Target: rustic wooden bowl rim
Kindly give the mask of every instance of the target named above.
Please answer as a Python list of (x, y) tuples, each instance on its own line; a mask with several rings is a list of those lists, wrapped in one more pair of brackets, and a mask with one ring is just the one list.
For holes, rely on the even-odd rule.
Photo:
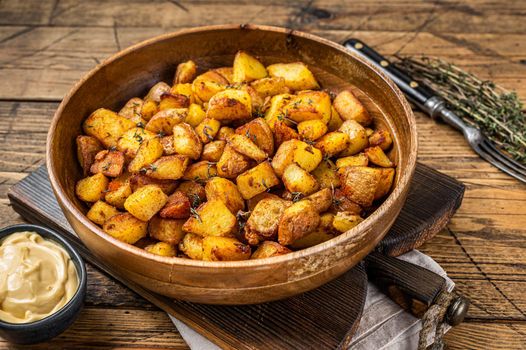
[[(130, 253), (165, 264), (194, 267), (231, 268), (253, 267), (285, 264), (292, 260), (305, 258), (323, 251), (332, 246), (336, 245), (361, 231), (369, 229), (372, 225), (401, 195), (404, 188), (409, 185), (416, 165), (417, 133), (415, 120), (410, 106), (403, 94), (394, 83), (383, 73), (370, 63), (358, 55), (351, 52), (340, 45), (331, 41), (315, 35), (287, 28), (263, 25), (245, 24), (227, 24), (221, 25), (203, 26), (180, 30), (170, 33), (160, 35), (131, 46), (111, 56), (99, 64), (76, 83), (62, 101), (53, 117), (47, 138), (46, 160), (48, 167), (50, 181), (55, 192), (64, 206), (85, 226), (111, 244)], [(103, 230), (93, 223), (76, 207), (69, 200), (63, 187), (59, 182), (55, 174), (54, 163), (55, 156), (51, 151), (51, 144), (55, 131), (63, 110), (71, 98), (84, 83), (99, 71), (103, 67), (108, 65), (126, 55), (156, 42), (170, 39), (174, 37), (195, 33), (236, 29), (241, 30), (265, 31), (285, 34), (291, 36), (299, 37), (318, 42), (331, 47), (359, 61), (381, 78), (395, 94), (400, 102), (408, 119), (410, 130), (412, 149), (416, 150), (408, 156), (408, 163), (405, 172), (401, 174), (397, 186), (383, 203), (368, 217), (360, 224), (348, 231), (323, 243), (304, 249), (280, 256), (261, 259), (219, 262), (194, 260), (185, 258), (173, 257), (164, 257), (152, 254), (140, 248), (121, 241), (107, 234)]]

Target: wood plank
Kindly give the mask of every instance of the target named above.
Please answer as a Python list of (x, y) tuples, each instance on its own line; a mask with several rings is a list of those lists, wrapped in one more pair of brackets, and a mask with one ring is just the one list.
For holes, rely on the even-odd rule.
[(449, 331), (445, 337), (448, 349), (455, 350), (475, 349), (482, 350), (486, 350), (504, 349), (508, 350), (523, 349), (526, 342), (526, 323), (493, 323), (471, 322), (465, 322)]

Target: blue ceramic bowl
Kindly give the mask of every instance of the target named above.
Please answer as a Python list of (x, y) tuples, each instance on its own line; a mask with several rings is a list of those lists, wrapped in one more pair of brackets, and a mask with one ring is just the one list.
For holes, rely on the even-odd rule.
[(81, 257), (71, 244), (70, 244), (56, 232), (41, 226), (25, 224), (6, 227), (0, 230), (0, 242), (6, 237), (13, 233), (25, 231), (35, 231), (43, 237), (54, 241), (64, 248), (68, 253), (76, 268), (79, 279), (79, 285), (76, 292), (70, 301), (59, 310), (43, 319), (34, 322), (17, 324), (0, 321), (0, 336), (10, 342), (18, 344), (32, 344), (49, 340), (65, 331), (77, 318), (83, 306), (86, 293), (87, 283), (87, 272), (83, 261)]

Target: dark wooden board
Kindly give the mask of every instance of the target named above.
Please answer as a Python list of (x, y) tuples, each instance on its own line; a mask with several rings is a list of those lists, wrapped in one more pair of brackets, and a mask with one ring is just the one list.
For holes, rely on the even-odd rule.
[[(11, 188), (8, 195), (14, 209), (30, 222), (43, 224), (60, 232), (74, 244), (88, 262), (112, 276), (160, 308), (180, 319), (223, 348), (248, 349), (310, 348), (314, 345), (316, 349), (330, 349), (347, 344), (356, 330), (365, 300), (367, 279), (362, 263), (339, 278), (313, 291), (283, 301), (249, 306), (216, 306), (193, 304), (169, 299), (150, 292), (124, 279), (117, 273), (95, 259), (75, 235), (62, 213), (55, 199), (48, 181), (46, 168), (42, 167)], [(381, 251), (393, 255), (400, 254), (419, 246), (443, 228), (460, 204), (464, 188), (462, 184), (422, 164), (418, 164), (408, 200), (395, 224), (379, 247)]]

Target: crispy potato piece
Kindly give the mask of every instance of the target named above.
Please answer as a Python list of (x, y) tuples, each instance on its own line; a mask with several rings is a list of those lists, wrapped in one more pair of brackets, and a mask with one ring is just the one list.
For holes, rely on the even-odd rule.
[(171, 245), (175, 245), (182, 241), (185, 234), (182, 229), (183, 224), (186, 220), (163, 219), (158, 216), (154, 216), (149, 222), (148, 227), (148, 232), (151, 237), (160, 241), (167, 243)]
[(87, 176), (89, 173), (91, 166), (95, 160), (95, 156), (102, 150), (102, 146), (99, 141), (95, 138), (90, 136), (80, 135), (76, 137), (77, 153), (77, 157), (80, 164), (83, 170), (84, 175)]
[(124, 117), (130, 120), (136, 124), (140, 123), (145, 124), (146, 122), (142, 117), (141, 113), (144, 102), (141, 98), (135, 97), (130, 99), (118, 113), (119, 115)]
[(197, 71), (197, 67), (194, 61), (190, 60), (188, 60), (188, 61), (180, 63), (177, 67), (173, 82), (173, 84), (190, 83), (192, 82), (195, 76)]
[(237, 152), (244, 155), (249, 158), (256, 160), (258, 163), (263, 161), (268, 158), (268, 154), (260, 149), (251, 139), (244, 135), (235, 134), (228, 137), (227, 143)]
[(369, 139), (369, 145), (372, 146), (377, 146), (379, 147), (384, 151), (388, 150), (391, 147), (392, 143), (392, 138), (390, 133), (386, 130), (378, 130), (376, 131), (370, 135), (368, 135)]
[(250, 94), (246, 91), (231, 89), (226, 89), (215, 94), (210, 100), (208, 104), (208, 108), (206, 112), (207, 118), (216, 119), (220, 121), (227, 120), (238, 120), (250, 117), (252, 112), (252, 103)]
[(354, 120), (361, 124), (365, 126), (371, 124), (372, 118), (361, 102), (359, 100), (352, 92), (348, 90), (344, 90), (338, 94), (334, 100), (333, 104), (342, 119), (347, 120)]
[(334, 212), (338, 212), (342, 211), (347, 212), (358, 215), (361, 215), (363, 211), (362, 207), (358, 204), (352, 201), (346, 197), (341, 189), (335, 189), (333, 195), (333, 201), (331, 210)]
[(276, 198), (265, 198), (258, 202), (247, 221), (245, 227), (245, 238), (250, 245), (257, 245), (260, 241), (269, 240), (273, 240), (277, 236), (279, 221), (284, 211), (290, 204), (290, 203), (278, 197)]
[(269, 126), (272, 131), (276, 131), (274, 129), (276, 122), (283, 120), (284, 116), (283, 110), (284, 106), (288, 104), (288, 103), (292, 97), (292, 95), (286, 93), (282, 94), (273, 96), (270, 100), (270, 105), (265, 113), (265, 120)]
[(338, 212), (335, 216), (333, 220), (332, 225), (336, 230), (342, 233), (346, 232), (360, 223), (364, 220), (358, 215), (352, 213), (344, 212)]
[(283, 111), (288, 118), (298, 123), (309, 120), (321, 120), (326, 124), (328, 123), (331, 117), (331, 101), (329, 95), (323, 91), (303, 91), (292, 97), (289, 103), (284, 106)]
[(192, 84), (193, 91), (196, 96), (202, 101), (207, 102), (217, 93), (226, 89), (229, 82), (220, 74), (214, 71), (208, 71), (196, 77)]
[(290, 89), (286, 86), (284, 78), (279, 77), (268, 77), (253, 81), (250, 85), (257, 93), (259, 95), (264, 98), (269, 96), (273, 96), (281, 94), (286, 94), (290, 93)]
[(287, 190), (293, 193), (298, 192), (307, 195), (311, 194), (319, 189), (319, 185), (314, 177), (302, 168), (294, 163), (287, 166), (284, 171), (282, 178), (284, 184)]
[(103, 150), (98, 153), (95, 157), (95, 161), (92, 165), (90, 169), (92, 174), (101, 173), (108, 177), (117, 177), (122, 174), (125, 160), (124, 154), (119, 151), (115, 151)]
[(250, 165), (248, 158), (234, 150), (233, 146), (226, 144), (223, 152), (217, 164), (217, 172), (220, 177), (229, 178), (235, 178), (242, 173), (249, 169)]
[(110, 110), (102, 108), (99, 108), (90, 115), (83, 123), (83, 130), (88, 135), (94, 137), (106, 147), (115, 147), (120, 136), (129, 129), (135, 127), (135, 123), (127, 118), (121, 116)]
[(189, 124), (185, 123), (181, 123), (174, 126), (173, 130), (174, 144), (174, 148), (178, 154), (186, 155), (192, 159), (196, 160), (200, 157), (202, 150), (202, 143), (199, 137), (193, 128)]
[(191, 203), (189, 197), (184, 193), (180, 191), (176, 191), (168, 197), (165, 206), (159, 211), (159, 216), (164, 219), (186, 219), (190, 217), (190, 213)]
[(203, 151), (201, 157), (201, 159), (206, 160), (212, 162), (218, 162), (224, 150), (226, 143), (226, 141), (219, 140), (217, 141), (213, 141), (204, 145)]
[(327, 122), (328, 129), (330, 132), (335, 131), (339, 129), (343, 122), (343, 121), (336, 109), (332, 105), (331, 107), (331, 117), (328, 123)]
[(176, 151), (174, 147), (174, 140), (172, 135), (168, 135), (170, 136), (165, 136), (159, 139), (163, 147), (163, 155), (167, 156), (176, 154)]
[(220, 67), (212, 70), (223, 76), (228, 82), (228, 84), (230, 84), (234, 83), (233, 78), (233, 67)]
[(278, 199), (282, 199), (282, 198), (275, 194), (267, 192), (263, 192), (259, 194), (246, 201), (247, 205), (247, 210), (250, 211), (250, 212), (254, 210), (255, 206), (263, 199), (267, 198)]
[(350, 142), (348, 148), (341, 153), (340, 156), (348, 156), (353, 155), (362, 151), (368, 146), (368, 139), (366, 134), (366, 130), (357, 122), (353, 120), (347, 120), (341, 125), (339, 130), (345, 133), (349, 136)]
[(293, 139), (293, 140), (286, 141), (281, 144), (275, 154), (272, 161), (272, 166), (278, 176), (282, 176), (284, 171), (287, 166), (295, 162), (296, 163), (305, 170), (309, 172), (315, 170), (322, 160), (322, 156), (321, 151), (302, 141)]
[(152, 100), (145, 100), (143, 104), (141, 110), (141, 116), (144, 120), (148, 121), (149, 120), (159, 111), (158, 107), (158, 103)]
[(320, 222), (320, 216), (310, 201), (300, 201), (293, 204), (284, 211), (280, 219), (278, 227), (278, 242), (282, 245), (289, 245), (293, 243), (297, 240), (315, 230), (318, 226)]
[(282, 143), (277, 150), (273, 158), (271, 163), (274, 170), (277, 175), (281, 177), (286, 167), (294, 162), (294, 153), (298, 146), (298, 140), (292, 139), (294, 140), (289, 140)]
[(191, 201), (193, 207), (197, 207), (202, 202), (206, 201), (206, 192), (204, 186), (194, 181), (182, 181), (177, 188), (177, 191), (180, 191), (187, 195)]
[(377, 200), (385, 196), (390, 190), (392, 186), (394, 180), (395, 172), (395, 168), (378, 168), (377, 171), (380, 172), (379, 181), (378, 186), (374, 195), (374, 200)]
[(327, 133), (328, 129), (327, 125), (321, 120), (316, 119), (314, 120), (308, 120), (301, 122), (297, 125), (298, 132), (300, 136), (304, 139), (308, 140), (313, 141), (318, 139)]
[(267, 77), (267, 72), (265, 68), (261, 62), (257, 59), (251, 55), (244, 51), (241, 50), (236, 53), (233, 64), (233, 76), (232, 78), (235, 83), (249, 82), (257, 79), (261, 79)]
[(327, 211), (331, 206), (333, 202), (332, 193), (332, 189), (326, 188), (318, 191), (310, 195), (302, 200), (307, 200), (311, 202), (315, 208), (317, 212), (321, 213)]
[(146, 221), (150, 220), (159, 210), (161, 210), (167, 201), (168, 196), (161, 190), (161, 188), (155, 185), (146, 185), (138, 189), (127, 198), (124, 204), (125, 209), (139, 220)]
[(198, 207), (195, 215), (190, 217), (183, 226), (184, 232), (193, 233), (202, 236), (231, 236), (236, 226), (237, 222), (236, 218), (222, 201), (216, 200), (209, 200)]
[(139, 127), (135, 127), (125, 132), (119, 139), (117, 143), (117, 149), (125, 154), (128, 158), (134, 158), (142, 142), (156, 137), (155, 133), (149, 131)]
[(216, 139), (219, 140), (223, 141), (227, 141), (227, 140), (229, 136), (234, 134), (235, 132), (235, 130), (229, 127), (224, 126), (220, 128), (218, 134), (216, 135)]
[(221, 126), (221, 124), (218, 120), (209, 118), (205, 118), (195, 129), (196, 132), (200, 139), (203, 144), (209, 143), (209, 142), (213, 141), (219, 130)]
[(119, 211), (114, 207), (100, 200), (95, 202), (86, 215), (88, 219), (95, 223), (99, 225), (103, 225), (106, 220), (115, 215), (119, 214)]
[(108, 186), (109, 180), (101, 172), (96, 174), (82, 179), (77, 182), (75, 191), (79, 199), (86, 202), (96, 202), (103, 198), (104, 192)]
[(204, 120), (206, 116), (206, 112), (198, 104), (192, 103), (189, 107), (185, 122), (195, 128), (198, 125)]
[(276, 242), (270, 241), (264, 241), (256, 250), (252, 255), (250, 259), (260, 259), (272, 257), (286, 254), (292, 252), (291, 250), (283, 246)]
[(172, 180), (176, 180), (182, 178), (188, 166), (189, 162), (189, 157), (182, 155), (173, 155), (171, 156), (164, 156), (158, 159), (153, 163), (152, 163), (145, 174), (149, 176), (157, 179)]
[(161, 110), (152, 117), (148, 122), (145, 127), (145, 129), (155, 134), (172, 135), (174, 126), (185, 121), (187, 114), (188, 109), (184, 108), (172, 108), (168, 109)]
[(161, 143), (159, 138), (155, 137), (144, 141), (141, 143), (136, 155), (128, 165), (128, 171), (132, 173), (137, 173), (142, 169), (148, 166), (162, 156), (163, 152), (163, 147)]
[(106, 220), (103, 226), (103, 231), (115, 238), (126, 243), (133, 244), (140, 240), (142, 238), (146, 236), (147, 232), (148, 223), (138, 219), (129, 213), (121, 213), (113, 216)]
[(349, 156), (337, 159), (336, 164), (337, 168), (344, 168), (348, 166), (368, 166), (369, 160), (365, 153), (362, 152), (357, 154), (353, 156)]
[[(186, 96), (189, 100), (189, 103), (192, 104), (195, 102), (194, 93), (193, 94), (192, 84), (190, 83), (179, 83), (181, 84), (176, 84), (171, 87), (170, 92), (171, 94), (178, 95), (182, 95)], [(189, 107), (189, 104), (188, 106), (185, 107)]]
[(179, 249), (187, 256), (192, 259), (197, 260), (203, 260), (203, 238), (195, 234), (189, 233), (184, 236), (183, 240), (179, 243)]
[(339, 177), (336, 171), (336, 167), (330, 159), (326, 159), (321, 162), (320, 163), (317, 168), (312, 171), (312, 175), (315, 177), (321, 188), (335, 188), (340, 186), (340, 182)]
[(340, 173), (340, 178), (342, 190), (346, 197), (364, 207), (368, 207), (371, 206), (379, 183), (379, 173), (374, 168), (364, 167), (345, 167)]
[(205, 181), (217, 175), (217, 169), (216, 164), (206, 161), (200, 161), (189, 165), (183, 177), (184, 180)]
[(335, 131), (326, 134), (322, 137), (315, 143), (315, 147), (319, 149), (323, 154), (325, 156), (331, 157), (343, 151), (348, 148), (350, 141), (349, 136), (345, 133), (339, 131)]
[(292, 128), (288, 126), (285, 122), (281, 121), (278, 120), (278, 121), (274, 123), (274, 141), (275, 145), (279, 147), (279, 146), (285, 142), (290, 140), (299, 139), (300, 137), (298, 133)]
[(280, 182), (269, 162), (265, 161), (251, 169), (247, 170), (236, 178), (236, 182), (239, 190), (244, 199), (249, 199), (260, 193), (261, 193), (274, 186), (278, 185)]
[(375, 147), (370, 147), (365, 149), (364, 153), (368, 158), (370, 162), (381, 167), (390, 168), (390, 167), (394, 167), (395, 165), (387, 156), (379, 146), (373, 146)]
[(161, 102), (161, 96), (165, 93), (169, 93), (170, 91), (170, 86), (164, 82), (159, 82), (152, 87), (147, 94), (144, 99), (146, 101), (153, 101), (157, 103)]
[(324, 242), (335, 237), (334, 230), (332, 223), (334, 218), (334, 214), (330, 213), (323, 213), (320, 218), (320, 222), (317, 228), (312, 232), (294, 241), (291, 245), (294, 249), (304, 249)]
[(242, 243), (235, 238), (227, 237), (220, 237), (208, 236), (203, 238), (203, 260), (208, 261), (233, 261), (246, 260), (250, 258), (251, 252), (250, 246)]
[(110, 181), (104, 196), (105, 201), (111, 205), (124, 210), (124, 203), (127, 197), (131, 195), (132, 191), (129, 178), (130, 174), (126, 173)]
[(148, 245), (143, 249), (152, 254), (168, 257), (171, 257), (176, 256), (177, 252), (176, 248), (173, 246), (167, 243), (163, 242), (159, 242), (152, 244)]
[(232, 213), (232, 214), (236, 215), (239, 210), (243, 210), (245, 206), (244, 200), (239, 191), (236, 185), (232, 182), (230, 180), (218, 177), (214, 177), (207, 182), (205, 187), (206, 197), (209, 200), (218, 200), (223, 202)]
[(293, 63), (279, 63), (271, 65), (267, 67), (268, 74), (272, 77), (280, 77), (284, 79), (286, 86), (293, 90), (297, 91), (301, 90), (318, 89), (319, 85), (311, 72), (305, 64), (301, 62), (295, 62)]
[(266, 122), (263, 118), (257, 118), (239, 127), (235, 131), (235, 133), (246, 136), (253, 142), (257, 145), (257, 147), (270, 156), (274, 153), (274, 142), (273, 135), (272, 131)]
[(177, 182), (172, 180), (166, 180), (156, 179), (151, 177), (144, 174), (135, 174), (130, 177), (129, 182), (133, 193), (140, 188), (147, 185), (155, 185), (159, 187), (164, 193), (168, 195), (172, 193), (177, 186)]
[(187, 96), (183, 94), (176, 94), (170, 92), (161, 94), (161, 100), (159, 104), (159, 110), (161, 111), (171, 109), (187, 109), (191, 103), (191, 99)]

